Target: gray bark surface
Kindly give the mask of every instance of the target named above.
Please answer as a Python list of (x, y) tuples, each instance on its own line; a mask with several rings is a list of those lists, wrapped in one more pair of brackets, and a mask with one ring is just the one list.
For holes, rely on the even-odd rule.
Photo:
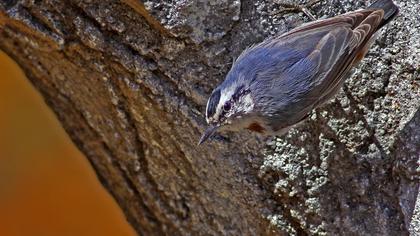
[[(283, 137), (266, 139), (247, 132), (225, 135), (198, 148), (196, 144), (205, 126), (204, 111), (207, 98), (215, 86), (222, 81), (233, 60), (246, 47), (269, 36), (282, 33), (304, 22), (306, 18), (300, 14), (272, 15), (279, 7), (273, 0), (215, 0), (211, 1), (189, 0), (182, 1), (164, 0), (141, 1), (135, 0), (67, 0), (0, 0), (0, 47), (18, 63), (55, 113), (74, 142), (90, 161), (102, 183), (118, 202), (132, 226), (141, 235), (408, 235), (419, 187), (420, 125), (420, 35), (419, 3), (415, 0), (398, 0), (401, 10), (399, 17), (383, 30), (365, 59), (357, 68), (337, 97), (325, 106), (313, 112), (309, 120)], [(314, 6), (313, 11), (318, 18), (331, 16), (366, 6), (366, 2), (327, 0)], [(412, 226), (411, 233), (419, 233), (418, 226)]]

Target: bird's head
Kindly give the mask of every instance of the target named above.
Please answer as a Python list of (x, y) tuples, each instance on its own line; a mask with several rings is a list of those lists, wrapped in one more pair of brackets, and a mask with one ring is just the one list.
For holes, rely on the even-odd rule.
[(254, 108), (254, 104), (249, 87), (239, 79), (237, 79), (233, 82), (227, 80), (224, 82), (213, 91), (207, 103), (206, 112), (206, 120), (209, 126), (200, 139), (199, 144), (202, 143), (212, 136), (219, 130), (238, 130), (244, 127), (246, 121), (250, 116)]
[(216, 131), (225, 130), (230, 130), (237, 131), (243, 128), (247, 128), (260, 133), (264, 133), (265, 129), (262, 125), (257, 111), (260, 103), (256, 95), (266, 88), (257, 82), (258, 73), (265, 71), (272, 67), (272, 61), (273, 56), (271, 51), (265, 48), (261, 44), (249, 48), (243, 51), (241, 55), (234, 62), (231, 69), (227, 75), (225, 81), (216, 88), (212, 93), (207, 103), (206, 112), (206, 119), (209, 126), (200, 139), (199, 144), (201, 144), (216, 133)]

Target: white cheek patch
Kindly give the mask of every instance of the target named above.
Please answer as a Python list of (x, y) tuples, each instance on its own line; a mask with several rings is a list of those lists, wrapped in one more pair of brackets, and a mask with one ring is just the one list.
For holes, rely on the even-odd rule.
[[(238, 102), (234, 105), (234, 107), (231, 112), (231, 113), (235, 114), (236, 113), (243, 113), (245, 114), (251, 112), (254, 108), (254, 103), (250, 93), (248, 93), (241, 97)], [(235, 117), (238, 119), (242, 118), (241, 114)]]
[(242, 108), (243, 106), (243, 112), (247, 113), (252, 111), (254, 107), (254, 103), (253, 101), (250, 93), (246, 94), (246, 95), (242, 97), (241, 102), (243, 104)]

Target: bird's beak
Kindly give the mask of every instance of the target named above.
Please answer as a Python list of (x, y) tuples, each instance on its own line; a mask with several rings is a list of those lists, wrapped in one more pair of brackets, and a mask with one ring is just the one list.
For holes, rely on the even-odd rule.
[(218, 126), (210, 125), (205, 131), (200, 139), (198, 143), (198, 145), (200, 145), (215, 134), (217, 129), (220, 127)]

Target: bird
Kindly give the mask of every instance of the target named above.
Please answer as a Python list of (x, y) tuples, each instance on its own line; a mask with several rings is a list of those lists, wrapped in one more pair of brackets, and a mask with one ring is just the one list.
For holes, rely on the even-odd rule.
[(302, 25), (278, 36), (274, 36), (244, 50), (233, 63), (223, 82), (215, 88), (208, 99), (205, 114), (208, 125), (198, 143), (200, 145), (220, 131), (240, 131), (246, 129), (265, 135), (284, 135), (291, 128), (307, 119), (311, 111), (334, 97), (338, 92), (352, 67), (356, 65), (363, 59), (374, 40), (379, 30), (397, 16), (399, 9), (392, 0), (377, 0), (366, 8), (325, 19), (316, 20)]

